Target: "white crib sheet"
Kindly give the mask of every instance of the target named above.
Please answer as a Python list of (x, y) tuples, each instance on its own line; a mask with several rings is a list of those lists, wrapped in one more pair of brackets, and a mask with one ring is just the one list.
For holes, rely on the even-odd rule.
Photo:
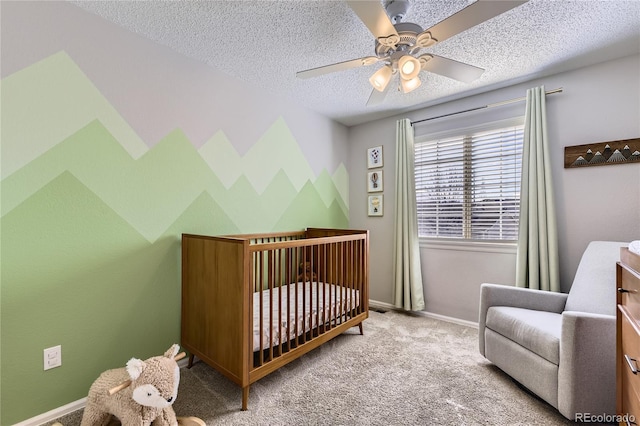
[[(260, 335), (262, 335), (262, 349), (266, 349), (292, 339), (317, 326), (335, 320), (337, 311), (337, 317), (359, 306), (359, 291), (334, 284), (310, 282), (300, 282), (287, 285), (269, 290), (253, 293), (253, 351), (260, 350)], [(260, 321), (260, 305), (261, 293), (263, 302), (262, 315), (262, 333)], [(298, 290), (297, 304), (295, 288), (296, 283)], [(287, 297), (289, 301), (289, 312), (287, 316)], [(296, 328), (296, 304), (298, 308)], [(281, 343), (281, 336), (285, 337)], [(280, 298), (281, 304), (277, 303)]]

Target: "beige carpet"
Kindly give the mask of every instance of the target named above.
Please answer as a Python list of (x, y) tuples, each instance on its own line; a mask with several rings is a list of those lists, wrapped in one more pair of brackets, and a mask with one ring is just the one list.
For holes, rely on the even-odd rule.
[[(192, 369), (182, 369), (180, 389), (174, 408), (178, 416), (198, 416), (209, 425), (565, 425), (572, 424), (549, 405), (533, 396), (478, 354), (477, 329), (421, 317), (394, 312), (381, 313), (372, 312), (364, 324), (365, 336), (360, 336), (356, 327), (251, 386), (248, 411), (241, 412), (241, 389), (202, 362), (197, 362)], [(65, 426), (80, 425), (81, 410), (59, 419)]]

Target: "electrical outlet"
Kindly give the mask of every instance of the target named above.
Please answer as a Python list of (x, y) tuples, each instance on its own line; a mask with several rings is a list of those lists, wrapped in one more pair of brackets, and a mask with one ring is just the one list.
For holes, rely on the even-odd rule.
[(56, 346), (44, 349), (44, 370), (46, 370), (61, 366), (62, 365), (61, 352), (61, 345)]

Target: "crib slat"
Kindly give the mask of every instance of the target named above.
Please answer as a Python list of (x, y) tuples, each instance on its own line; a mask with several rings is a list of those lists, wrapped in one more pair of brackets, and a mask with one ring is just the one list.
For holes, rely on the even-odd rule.
[[(345, 311), (349, 313), (349, 317), (353, 315), (353, 305), (355, 294), (355, 276), (354, 272), (351, 267), (348, 271), (349, 277), (348, 290), (348, 294), (347, 307), (345, 307)], [(354, 265), (355, 259), (354, 252), (355, 254), (355, 248), (353, 242), (348, 242), (349, 251), (348, 265)]]
[(327, 282), (326, 278), (324, 276), (324, 271), (321, 271), (326, 247), (325, 245), (320, 245), (318, 248), (318, 274), (317, 279), (319, 284), (320, 290), (322, 294), (319, 300), (318, 306), (319, 316), (319, 320), (318, 329), (320, 335), (326, 332), (326, 304)]
[[(286, 349), (287, 351), (291, 350), (290, 342), (291, 330), (291, 304), (290, 300), (291, 296), (290, 294), (291, 286), (287, 284), (286, 289), (286, 303), (287, 307), (286, 322), (286, 334), (287, 338), (285, 339), (286, 343)], [(292, 281), (291, 273), (292, 267), (295, 263), (292, 264), (292, 260), (291, 255), (293, 250), (289, 248), (284, 250), (286, 250), (285, 260), (286, 270), (285, 274), (286, 276), (286, 283), (291, 283)]]
[(346, 287), (347, 283), (346, 276), (344, 268), (346, 257), (346, 243), (341, 243), (340, 258), (340, 273), (341, 277), (340, 286), (340, 291), (341, 295), (339, 308), (339, 312), (340, 322), (343, 323), (344, 321), (344, 310), (346, 294)]
[[(328, 273), (327, 281), (333, 284), (335, 283), (333, 267), (333, 244), (327, 244), (327, 275)], [(329, 329), (333, 329), (333, 321), (334, 313), (333, 308), (334, 296), (333, 285), (329, 289), (329, 294), (328, 301), (329, 305), (328, 310), (328, 325)]]
[[(295, 315), (294, 320), (295, 328), (294, 347), (297, 343), (297, 337), (299, 334), (299, 311), (298, 302), (299, 298), (298, 289), (299, 285), (298, 284), (298, 280), (296, 277), (294, 288), (295, 297), (295, 301), (294, 305)], [(295, 254), (295, 263), (296, 271), (298, 270), (298, 266), (300, 263), (300, 253), (298, 249), (296, 249)]]
[[(307, 322), (306, 307), (306, 298), (307, 294), (306, 287), (306, 282), (303, 271), (302, 283), (302, 317), (301, 342), (304, 343), (306, 342), (306, 326)], [(307, 257), (306, 249), (302, 249), (302, 261), (303, 269), (304, 271), (304, 265), (306, 265), (306, 261)]]
[(282, 305), (283, 286), (282, 279), (282, 255), (281, 250), (275, 250), (276, 258), (276, 282), (275, 284), (278, 289), (278, 301), (277, 299), (278, 307), (278, 315), (277, 319), (278, 329), (278, 348), (277, 355), (281, 354), (281, 350), (284, 336), (283, 331), (283, 323), (282, 318), (283, 314)]
[(360, 294), (359, 290), (361, 277), (360, 278), (359, 262), (357, 261), (360, 250), (360, 246), (354, 241), (354, 253), (352, 263), (354, 266), (353, 272), (355, 276), (354, 277), (354, 283), (353, 287), (354, 289), (352, 306), (349, 307), (354, 310), (355, 314), (359, 314), (359, 308), (360, 304), (358, 303), (356, 306), (355, 301), (356, 295), (355, 291), (358, 291), (358, 294)]
[[(317, 276), (315, 280), (316, 294), (316, 299), (315, 305), (316, 307), (315, 312), (316, 336), (319, 332), (320, 324), (320, 306), (319, 299), (320, 295), (319, 284), (319, 280)], [(313, 245), (315, 246), (311, 246), (312, 254), (311, 252), (312, 257), (311, 270), (310, 276), (311, 280), (311, 285), (314, 285), (313, 275), (313, 271), (315, 271), (318, 263), (318, 245)], [(313, 339), (313, 330), (311, 336)]]
[[(336, 285), (339, 284), (340, 280), (338, 276), (338, 242), (333, 245), (333, 260), (331, 263), (333, 267), (333, 281)], [(338, 324), (338, 292), (340, 291), (337, 286), (334, 292), (333, 309), (333, 318), (332, 322), (336, 327)]]
[(264, 344), (263, 339), (264, 322), (263, 315), (264, 310), (263, 301), (263, 292), (264, 272), (264, 265), (263, 252), (257, 252), (259, 267), (258, 275), (259, 277), (258, 283), (259, 287), (259, 312), (260, 310), (259, 319), (260, 326), (259, 339), (259, 345), (258, 366), (261, 366), (264, 362), (262, 349)]
[(364, 284), (366, 277), (363, 268), (363, 264), (359, 257), (365, 253), (364, 249), (364, 245), (359, 241), (356, 242), (357, 251), (355, 266), (356, 273), (358, 277), (357, 281), (358, 299), (357, 297), (358, 307), (357, 315), (363, 312), (364, 305), (362, 302), (364, 295)]
[(267, 361), (273, 359), (273, 354), (274, 338), (273, 334), (274, 308), (273, 294), (274, 282), (274, 251), (268, 251), (267, 254), (267, 276), (269, 296), (269, 304), (268, 308), (269, 312), (269, 345)]

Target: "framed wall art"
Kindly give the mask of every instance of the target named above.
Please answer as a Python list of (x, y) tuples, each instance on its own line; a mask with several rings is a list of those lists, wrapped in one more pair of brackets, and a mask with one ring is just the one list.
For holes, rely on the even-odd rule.
[(383, 166), (383, 146), (376, 146), (378, 147), (369, 148), (367, 151), (367, 168), (375, 168)]
[(383, 195), (372, 195), (368, 197), (368, 216), (383, 216)]
[(381, 170), (374, 171), (368, 172), (367, 177), (368, 177), (367, 182), (368, 192), (383, 192), (383, 171)]
[(640, 138), (596, 143), (584, 145), (569, 146), (565, 147), (565, 155), (564, 168), (570, 168), (609, 165), (636, 163), (640, 163)]

